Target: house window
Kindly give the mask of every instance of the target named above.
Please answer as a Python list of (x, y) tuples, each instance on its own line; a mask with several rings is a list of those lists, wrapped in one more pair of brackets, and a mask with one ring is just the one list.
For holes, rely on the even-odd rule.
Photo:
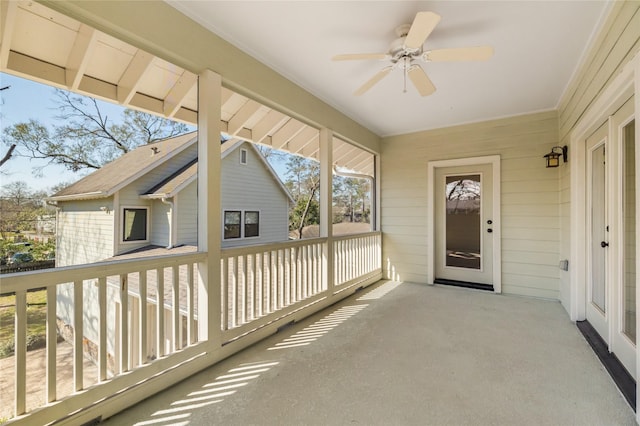
[(259, 237), (259, 211), (246, 211), (244, 215), (244, 238), (253, 237)]
[(224, 226), (223, 235), (224, 240), (246, 238), (252, 238), (259, 237), (260, 216), (259, 211), (245, 211), (235, 210), (233, 211), (224, 211)]
[(240, 149), (240, 163), (244, 165), (248, 164), (247, 163), (247, 150), (245, 149)]
[(148, 217), (148, 208), (123, 208), (123, 241), (127, 242), (134, 241), (147, 241)]
[(224, 211), (224, 239), (228, 239), (241, 238), (241, 211)]

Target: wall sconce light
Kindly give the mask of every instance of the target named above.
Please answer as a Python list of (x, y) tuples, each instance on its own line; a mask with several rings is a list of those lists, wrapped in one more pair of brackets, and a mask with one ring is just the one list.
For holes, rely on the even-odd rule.
[(560, 162), (560, 156), (562, 156), (564, 164), (567, 162), (567, 158), (568, 146), (554, 146), (550, 152), (543, 157), (546, 159), (546, 168), (554, 168), (559, 166)]

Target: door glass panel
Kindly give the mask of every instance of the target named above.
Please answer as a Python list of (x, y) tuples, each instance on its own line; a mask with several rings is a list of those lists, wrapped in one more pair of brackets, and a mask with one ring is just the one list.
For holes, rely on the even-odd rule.
[(601, 246), (601, 242), (607, 242), (605, 232), (606, 228), (605, 217), (605, 145), (601, 145), (592, 152), (591, 165), (592, 174), (591, 191), (591, 207), (592, 211), (591, 218), (591, 232), (592, 236), (591, 253), (591, 301), (595, 305), (603, 312), (605, 312), (605, 252), (605, 248)]
[(635, 159), (635, 120), (624, 127), (623, 136), (624, 193), (623, 197), (624, 227), (624, 275), (623, 298), (623, 331), (635, 344), (636, 340), (636, 219), (636, 211)]
[(446, 266), (466, 268), (479, 270), (481, 266), (481, 236), (480, 232), (481, 222), (481, 177), (479, 173), (472, 175), (455, 175), (446, 177), (446, 187), (445, 191), (446, 201)]

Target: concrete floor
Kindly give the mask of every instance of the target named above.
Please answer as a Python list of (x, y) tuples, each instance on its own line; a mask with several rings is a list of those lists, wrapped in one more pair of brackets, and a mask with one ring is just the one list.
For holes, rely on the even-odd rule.
[(506, 296), (471, 290), (406, 283), (383, 282), (297, 324), (106, 421), (107, 425), (350, 425), (634, 425), (636, 418), (595, 355), (558, 302)]

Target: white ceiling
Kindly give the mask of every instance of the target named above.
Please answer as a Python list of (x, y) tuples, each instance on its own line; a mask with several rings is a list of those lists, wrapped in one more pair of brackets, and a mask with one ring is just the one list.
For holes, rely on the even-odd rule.
[[(298, 1), (198, 1), (168, 0), (169, 4), (236, 46), (381, 136), (393, 135), (556, 108), (590, 41), (608, 10), (608, 1)], [(442, 48), (490, 45), (495, 48), (495, 56), (487, 62), (428, 63), (422, 65), (438, 90), (432, 96), (420, 97), (408, 81), (407, 92), (403, 94), (403, 73), (397, 69), (361, 97), (351, 94), (387, 63), (379, 61), (330, 61), (333, 55), (343, 53), (386, 53), (398, 25), (412, 22), (417, 11), (432, 11), (443, 17), (425, 44), (425, 50)]]

